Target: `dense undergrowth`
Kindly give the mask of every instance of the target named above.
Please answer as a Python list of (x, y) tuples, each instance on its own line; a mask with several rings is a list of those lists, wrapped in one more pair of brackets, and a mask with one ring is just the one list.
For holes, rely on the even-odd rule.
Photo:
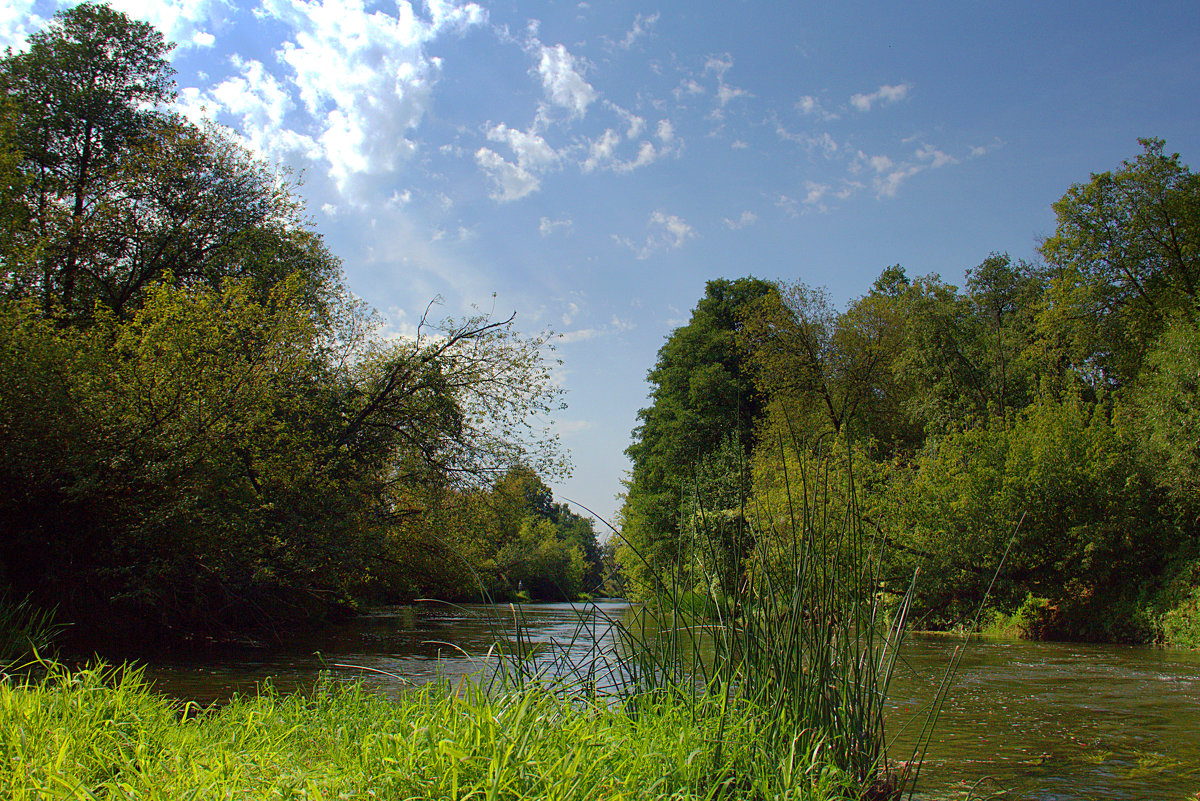
[[(762, 716), (747, 706), (685, 703), (668, 694), (642, 700), (635, 710), (577, 698), (567, 699), (534, 683), (521, 692), (490, 695), (470, 686), (425, 685), (393, 701), (364, 690), (359, 684), (322, 683), (311, 695), (280, 696), (268, 687), (255, 697), (239, 697), (205, 711), (155, 694), (135, 669), (95, 668), (71, 672), (54, 666), (41, 679), (0, 683), (0, 796), (18, 801), (64, 798), (91, 799), (271, 798), (486, 799), (782, 798), (817, 799), (852, 797), (852, 783), (819, 752), (795, 754), (791, 766), (755, 766), (754, 742)], [(791, 767), (795, 772), (786, 786), (768, 779)]]

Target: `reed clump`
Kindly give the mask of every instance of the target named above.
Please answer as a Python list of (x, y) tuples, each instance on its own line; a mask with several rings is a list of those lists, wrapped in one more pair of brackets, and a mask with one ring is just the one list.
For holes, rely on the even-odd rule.
[[(782, 492), (771, 505), (768, 494), (743, 493), (740, 509), (709, 509), (696, 494), (681, 529), (680, 562), (659, 573), (642, 595), (652, 598), (643, 613), (615, 623), (622, 646), (619, 694), (635, 712), (646, 698), (672, 697), (682, 704), (717, 705), (739, 720), (750, 717), (755, 732), (737, 769), (755, 797), (769, 798), (808, 785), (814, 769), (837, 769), (864, 799), (898, 799), (911, 790), (953, 667), (918, 725), (917, 748), (898, 761), (889, 754), (884, 707), (903, 643), (916, 576), (898, 584), (884, 576), (886, 541), (865, 520), (858, 506), (851, 449), (779, 443)], [(716, 769), (732, 757), (717, 743), (708, 756)]]

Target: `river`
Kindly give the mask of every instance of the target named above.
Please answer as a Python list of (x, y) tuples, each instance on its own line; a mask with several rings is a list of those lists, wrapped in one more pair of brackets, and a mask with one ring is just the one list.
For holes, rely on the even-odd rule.
[[(994, 798), (1046, 801), (1109, 799), (1191, 801), (1200, 798), (1200, 653), (1116, 646), (974, 640), (968, 644), (923, 764), (918, 798)], [(359, 679), (372, 688), (393, 696), (412, 685), (443, 676), (454, 681), (481, 668), (497, 635), (512, 636), (513, 620), (509, 607), (430, 605), (379, 609), (337, 628), (295, 638), (283, 647), (217, 655), (157, 657), (148, 660), (146, 676), (166, 693), (203, 702), (218, 701), (237, 693), (253, 692), (266, 680), (284, 692), (308, 689), (324, 669), (337, 680)], [(904, 724), (920, 719), (960, 639), (919, 634), (908, 639), (902, 667), (892, 688), (890, 726), (898, 733), (891, 754), (906, 759), (917, 726)], [(627, 607), (620, 602), (593, 605), (535, 604), (522, 606), (523, 624), (532, 643), (571, 643), (575, 661), (586, 661), (592, 649), (610, 647), (614, 639), (603, 616), (620, 617)]]

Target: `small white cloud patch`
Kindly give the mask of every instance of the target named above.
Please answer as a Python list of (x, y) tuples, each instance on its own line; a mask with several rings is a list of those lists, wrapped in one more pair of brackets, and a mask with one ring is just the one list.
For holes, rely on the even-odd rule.
[(561, 43), (553, 46), (540, 46), (537, 71), (541, 78), (544, 91), (548, 100), (555, 105), (568, 111), (572, 117), (583, 117), (588, 107), (596, 98), (596, 91), (582, 76), (578, 61)]
[(877, 91), (870, 93), (861, 93), (853, 95), (850, 99), (851, 105), (861, 112), (870, 111), (874, 104), (887, 105), (906, 99), (911, 85), (902, 83), (895, 85), (881, 85)]
[(494, 185), (490, 197), (500, 202), (510, 202), (523, 198), (540, 188), (540, 179), (522, 167), (507, 161), (496, 152), (486, 147), (480, 147), (475, 154), (476, 162), (488, 175)]
[(682, 248), (686, 241), (696, 236), (694, 229), (679, 216), (667, 214), (658, 209), (650, 215), (647, 226), (648, 231), (644, 244), (637, 245), (627, 238), (614, 235), (614, 239), (619, 243), (633, 250), (639, 260), (645, 259), (659, 251), (666, 250), (676, 250)]
[(746, 210), (742, 212), (739, 218), (735, 219), (725, 218), (722, 222), (731, 230), (738, 230), (754, 224), (758, 218), (754, 212)]

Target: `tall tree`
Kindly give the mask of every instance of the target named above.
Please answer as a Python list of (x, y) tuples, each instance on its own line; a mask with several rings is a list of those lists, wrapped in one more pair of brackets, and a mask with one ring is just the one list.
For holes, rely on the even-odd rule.
[(743, 321), (743, 308), (778, 291), (772, 283), (754, 278), (710, 280), (687, 325), (674, 330), (658, 353), (658, 361), (649, 374), (652, 404), (639, 412), (640, 426), (633, 432), (634, 442), (626, 451), (634, 465), (621, 515), (626, 546), (622, 551), (623, 564), (637, 592), (639, 582), (646, 588), (658, 573), (674, 564), (679, 556), (679, 522), (683, 492), (694, 480), (693, 468), (702, 457), (717, 450), (730, 433), (740, 434), (740, 441), (748, 450), (755, 425), (762, 412), (763, 401), (736, 340)]
[(166, 59), (169, 49), (161, 34), (147, 23), (134, 21), (104, 5), (85, 3), (57, 14), (48, 28), (31, 36), (27, 52), (7, 54), (0, 66), (0, 89), (18, 118), (17, 137), (31, 179), (29, 191), (37, 237), (46, 245), (38, 282), (47, 305), (53, 296), (67, 308), (75, 306), (87, 217), (95, 212), (96, 201), (117, 188), (122, 165), (131, 149), (151, 145), (161, 114), (159, 106), (173, 97), (172, 70)]
[(1200, 289), (1200, 178), (1181, 163), (1179, 154), (1166, 155), (1162, 139), (1142, 139), (1143, 152), (1116, 171), (1094, 174), (1088, 183), (1075, 185), (1053, 206), (1059, 220), (1056, 232), (1041, 247), (1054, 277), (1040, 325), (1052, 351), (1091, 386), (1104, 392), (1129, 383), (1141, 367), (1143, 358), (1171, 318), (1178, 315), (1195, 322)]

